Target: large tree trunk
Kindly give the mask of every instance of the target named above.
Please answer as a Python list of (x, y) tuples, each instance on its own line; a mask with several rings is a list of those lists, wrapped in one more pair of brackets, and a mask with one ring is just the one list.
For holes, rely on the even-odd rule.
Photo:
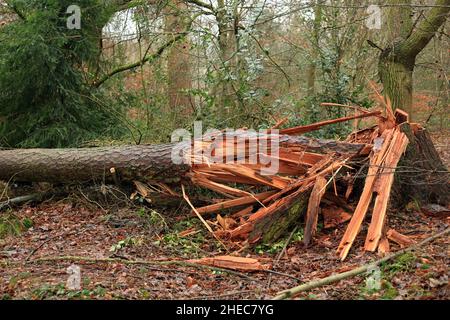
[(413, 88), (413, 72), (415, 59), (408, 61), (400, 57), (396, 56), (395, 52), (398, 48), (389, 48), (384, 51), (380, 57), (379, 66), (379, 74), (384, 87), (384, 94), (389, 97), (394, 108), (400, 108), (405, 110), (411, 116), (413, 112), (412, 108), (413, 98), (412, 100)]
[(407, 203), (412, 201), (419, 204), (435, 203), (447, 206), (450, 202), (450, 173), (442, 161), (437, 151), (434, 146), (430, 136), (426, 129), (403, 124), (400, 129), (408, 136), (409, 144), (405, 154), (400, 162), (392, 194), (393, 196), (393, 205), (398, 208), (404, 207)]
[(311, 60), (307, 72), (307, 95), (312, 98), (315, 94), (316, 71), (317, 67), (317, 60), (319, 56), (318, 52), (319, 48), (319, 42), (320, 30), (322, 18), (322, 8), (320, 4), (316, 3), (314, 7), (314, 28), (311, 43), (312, 43), (311, 54)]
[(230, 114), (234, 110), (236, 95), (233, 85), (234, 81), (233, 78), (239, 76), (237, 75), (238, 57), (237, 52), (238, 48), (236, 24), (237, 24), (237, 18), (235, 10), (233, 12), (233, 16), (230, 17), (227, 13), (228, 8), (226, 0), (218, 0), (218, 7), (216, 17), (218, 28), (218, 42), (221, 65), (219, 67), (222, 71), (222, 78), (218, 86), (218, 101), (224, 118), (228, 118)]
[(71, 149), (28, 149), (6, 150), (0, 151), (0, 180), (6, 180), (13, 179), (18, 181), (70, 183), (75, 182), (85, 182), (95, 180), (109, 182), (118, 179), (129, 181), (137, 179), (167, 181), (179, 180), (190, 168), (186, 165), (174, 165), (171, 156), (173, 144), (159, 145), (128, 146), (120, 147)]
[[(184, 164), (175, 164), (172, 160), (172, 153), (175, 149), (177, 156), (190, 152), (190, 142), (184, 142), (175, 144), (149, 145), (91, 148), (67, 149), (24, 149), (0, 150), (0, 180), (6, 180), (13, 179), (17, 181), (46, 182), (58, 182), (62, 183), (79, 182), (85, 182), (95, 180), (108, 182), (117, 180), (126, 181), (140, 180), (149, 181), (172, 182), (179, 181), (189, 170), (189, 166)], [(324, 154), (332, 152), (343, 154), (356, 154), (366, 145), (316, 139), (300, 136), (279, 135), (280, 145), (301, 146), (305, 151)]]
[(413, 27), (411, 7), (406, 5), (404, 0), (390, 0), (389, 2), (394, 6), (388, 8), (388, 26), (387, 24), (388, 35), (391, 39), (389, 45), (382, 52), (379, 59), (379, 75), (384, 87), (384, 94), (390, 98), (394, 108), (400, 108), (408, 112), (411, 120), (413, 116), (413, 75), (414, 67), (417, 55), (423, 50), (433, 37), (437, 31), (445, 22), (450, 9), (450, 0), (437, 0), (435, 5), (415, 28)]
[[(178, 42), (171, 47), (167, 57), (168, 79), (168, 95), (169, 99), (168, 110), (177, 110), (180, 117), (191, 113), (191, 103), (189, 93), (185, 91), (192, 89), (192, 84), (190, 62), (190, 50), (191, 46), (189, 37), (185, 37), (183, 41)], [(173, 0), (168, 3), (166, 10), (166, 16), (165, 20), (167, 32), (177, 35), (186, 30), (189, 24), (189, 14), (187, 5), (183, 1), (177, 0)]]

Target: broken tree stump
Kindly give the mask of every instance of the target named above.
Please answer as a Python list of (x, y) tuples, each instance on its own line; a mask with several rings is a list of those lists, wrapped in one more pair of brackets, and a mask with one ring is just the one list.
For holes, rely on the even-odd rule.
[(405, 133), (409, 140), (407, 149), (399, 164), (399, 169), (396, 174), (392, 194), (394, 207), (402, 208), (411, 201), (424, 205), (432, 203), (440, 204), (445, 206), (450, 203), (450, 173), (442, 161), (435, 147), (427, 130), (417, 124), (412, 124), (404, 123), (400, 125), (401, 131)]

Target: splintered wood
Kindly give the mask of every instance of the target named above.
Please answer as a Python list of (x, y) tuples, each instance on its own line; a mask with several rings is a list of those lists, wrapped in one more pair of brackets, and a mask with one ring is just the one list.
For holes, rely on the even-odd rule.
[(361, 228), (362, 223), (370, 206), (373, 195), (376, 194), (375, 201), (375, 206), (372, 213), (372, 218), (365, 244), (365, 250), (370, 251), (374, 251), (377, 249), (385, 222), (386, 215), (391, 188), (394, 180), (394, 175), (396, 167), (402, 155), (405, 151), (408, 143), (408, 139), (405, 134), (397, 128), (385, 130), (380, 137), (375, 139), (375, 143), (373, 151), (370, 157), (369, 169), (362, 194), (352, 218), (338, 248), (339, 257), (344, 261), (355, 239)]
[(200, 259), (188, 260), (188, 262), (198, 264), (227, 269), (247, 272), (256, 271), (266, 270), (270, 269), (270, 265), (265, 265), (260, 263), (257, 259), (229, 256), (218, 256), (214, 257), (208, 257)]
[[(371, 218), (365, 242), (364, 250), (386, 252), (390, 251), (388, 239), (405, 244), (406, 240), (391, 230), (387, 235), (387, 212), (396, 169), (408, 144), (408, 139), (401, 129), (401, 125), (408, 125), (408, 115), (400, 110), (395, 113), (388, 108), (386, 117), (379, 111), (359, 110), (360, 114), (299, 127), (276, 130), (284, 121), (264, 133), (259, 133), (242, 130), (233, 133), (225, 132), (215, 132), (206, 136), (200, 141), (194, 141), (188, 155), (184, 155), (191, 167), (187, 176), (195, 186), (207, 189), (217, 195), (209, 205), (193, 208), (193, 213), (206, 221), (209, 228), (214, 230), (214, 235), (229, 244), (236, 244), (240, 247), (260, 241), (273, 241), (282, 236), (301, 221), (305, 223), (304, 242), (306, 246), (312, 242), (320, 219), (324, 221), (324, 228), (339, 228), (350, 220), (337, 250), (338, 255), (342, 260), (346, 258), (360, 231), (367, 215), (371, 211)], [(305, 137), (300, 134), (317, 130), (327, 125), (369, 117), (379, 124), (353, 133), (345, 141), (323, 140)], [(243, 269), (262, 268), (248, 261), (241, 261), (237, 258), (218, 257), (200, 262), (225, 267), (229, 263), (235, 266), (241, 264)], [(356, 180), (363, 178), (363, 189), (355, 187)], [(142, 185), (138, 185), (140, 195), (146, 192)]]

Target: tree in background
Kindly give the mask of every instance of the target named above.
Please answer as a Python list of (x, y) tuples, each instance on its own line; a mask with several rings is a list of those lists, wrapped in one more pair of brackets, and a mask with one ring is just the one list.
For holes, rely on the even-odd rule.
[[(320, 102), (332, 102), (370, 107), (371, 87), (366, 84), (377, 79), (378, 72), (388, 94), (396, 106), (404, 107), (410, 104), (412, 87), (412, 67), (421, 64), (415, 75), (417, 92), (444, 105), (448, 64), (444, 57), (447, 52), (446, 33), (437, 31), (449, 6), (442, 0), (438, 0), (432, 5), (393, 1), (379, 3), (390, 14), (382, 17), (388, 29), (372, 30), (366, 26), (367, 10), (370, 0), (320, 0), (312, 1), (220, 0), (216, 1), (192, 0), (78, 0), (83, 12), (82, 30), (67, 30), (65, 8), (70, 1), (39, 1), (9, 0), (8, 11), (15, 12), (16, 22), (0, 30), (0, 89), (2, 146), (40, 146), (73, 145), (102, 134), (107, 140), (121, 115), (120, 108), (127, 112), (127, 127), (133, 136), (121, 136), (122, 141), (162, 142), (169, 140), (173, 129), (191, 127), (195, 120), (202, 120), (205, 127), (269, 127), (287, 116), (291, 121), (285, 125), (299, 125), (328, 118), (346, 115), (352, 109), (320, 106)], [(351, 128), (346, 124), (316, 132), (322, 136), (345, 135)], [(420, 50), (436, 32), (443, 35), (432, 40), (440, 53), (433, 53), (430, 45), (424, 52)], [(381, 58), (367, 43), (368, 38), (382, 53)], [(421, 52), (419, 63), (413, 64), (410, 56), (415, 56)], [(440, 74), (430, 72), (431, 62)], [(385, 50), (374, 43), (387, 43)], [(422, 79), (426, 69), (429, 79)], [(110, 34), (109, 28), (119, 22)], [(416, 13), (411, 20), (412, 9)]]
[(73, 1), (67, 0), (33, 0), (29, 1), (13, 0), (7, 3), (19, 17), (16, 21), (3, 27), (0, 34), (0, 127), (1, 145), (9, 147), (57, 147), (78, 145), (83, 141), (100, 136), (109, 136), (120, 131), (118, 124), (120, 111), (106, 104), (101, 92), (90, 87), (89, 82), (89, 70), (96, 64), (99, 53), (102, 27), (109, 19), (111, 13), (96, 0), (82, 0), (78, 1), (82, 11), (82, 29), (67, 29), (67, 19), (70, 15), (65, 12)]
[[(168, 52), (167, 61), (168, 85), (168, 104), (167, 112), (175, 111), (177, 115), (184, 115), (192, 113), (192, 103), (190, 99), (189, 92), (192, 88), (192, 79), (190, 54), (191, 46), (188, 35), (182, 40), (172, 45)], [(173, 0), (168, 3), (165, 12), (165, 30), (173, 37), (185, 31), (191, 23), (187, 4), (180, 0)]]
[(413, 74), (417, 56), (427, 45), (435, 35), (439, 29), (446, 21), (450, 8), (450, 0), (439, 0), (435, 1), (435, 6), (423, 15), (421, 13), (413, 22), (412, 0), (389, 0), (388, 2), (391, 6), (387, 8), (388, 15), (387, 30), (389, 37), (388, 45), (382, 50), (379, 60), (379, 74), (384, 87), (384, 94), (390, 98), (394, 108), (401, 108), (407, 111), (411, 117), (414, 113), (413, 106)]

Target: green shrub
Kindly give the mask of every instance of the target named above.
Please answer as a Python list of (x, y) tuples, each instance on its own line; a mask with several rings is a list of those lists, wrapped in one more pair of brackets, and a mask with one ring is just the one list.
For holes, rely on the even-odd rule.
[(120, 128), (116, 129), (120, 110), (113, 110), (105, 105), (102, 93), (91, 85), (90, 67), (98, 57), (100, 49), (98, 45), (102, 27), (109, 17), (109, 13), (99, 0), (81, 0), (76, 3), (82, 8), (82, 29), (69, 30), (66, 23), (69, 16), (65, 11), (73, 2), (69, 0), (34, 0), (30, 1), (14, 0), (9, 2), (15, 6), (23, 18), (0, 29), (0, 145), (11, 147), (61, 147), (78, 145), (82, 141), (101, 135), (107, 136), (120, 133)]

